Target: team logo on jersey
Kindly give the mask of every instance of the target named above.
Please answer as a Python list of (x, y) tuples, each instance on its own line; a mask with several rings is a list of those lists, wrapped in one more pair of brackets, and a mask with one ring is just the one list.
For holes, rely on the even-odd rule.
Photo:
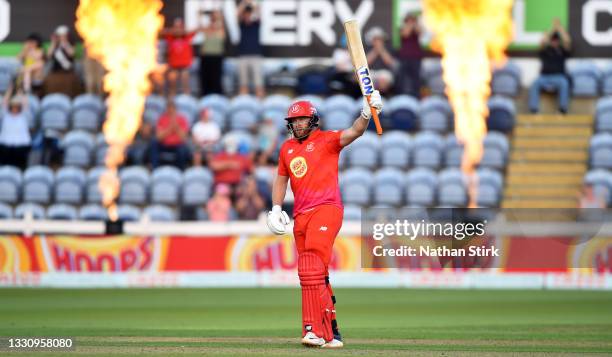
[(298, 156), (291, 160), (289, 167), (291, 171), (295, 177), (300, 178), (304, 176), (307, 172), (308, 168), (305, 158), (301, 156)]
[(292, 154), (293, 153), (293, 149), (289, 149), (288, 152), (288, 154)]
[(306, 150), (308, 152), (312, 152), (314, 150), (314, 146), (315, 146), (313, 142), (309, 142), (307, 145)]

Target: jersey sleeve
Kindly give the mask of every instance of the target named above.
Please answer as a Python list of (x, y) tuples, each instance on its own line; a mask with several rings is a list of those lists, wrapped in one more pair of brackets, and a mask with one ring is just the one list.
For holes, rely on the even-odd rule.
[(340, 139), (342, 132), (342, 130), (333, 130), (335, 131), (330, 131), (326, 133), (326, 137), (325, 139), (328, 150), (333, 153), (337, 153), (341, 151), (343, 147), (340, 144)]
[(289, 176), (289, 175), (285, 162), (284, 158), (284, 154), (282, 154), (286, 151), (284, 150), (285, 146), (283, 145), (280, 150), (279, 157), (278, 170), (277, 172), (279, 176)]

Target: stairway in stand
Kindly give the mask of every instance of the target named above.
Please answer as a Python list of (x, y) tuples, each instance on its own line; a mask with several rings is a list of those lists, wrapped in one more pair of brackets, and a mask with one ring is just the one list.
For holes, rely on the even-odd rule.
[(588, 151), (592, 130), (593, 120), (591, 115), (518, 115), (512, 141), (509, 165), (507, 169), (506, 182), (502, 204), (502, 208), (573, 208), (578, 206), (578, 197), (582, 184), (583, 177), (587, 169)]

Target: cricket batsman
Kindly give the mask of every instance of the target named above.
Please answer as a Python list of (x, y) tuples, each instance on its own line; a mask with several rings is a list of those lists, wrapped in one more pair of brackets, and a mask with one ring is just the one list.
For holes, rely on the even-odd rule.
[(371, 107), (378, 113), (382, 110), (382, 100), (378, 91), (374, 91), (370, 96), (370, 104), (364, 96), (362, 112), (350, 128), (339, 131), (324, 131), (318, 128), (320, 119), (315, 107), (309, 101), (297, 101), (290, 106), (286, 117), (288, 130), (292, 137), (283, 143), (279, 154), (278, 174), (273, 184), (272, 195), (273, 206), (267, 217), (267, 225), (274, 234), (282, 235), (286, 233), (286, 227), (290, 222), (288, 215), (281, 207), (289, 180), (294, 194), (294, 227), (293, 231), (298, 255), (298, 274), (302, 291), (302, 345), (327, 348), (342, 348), (343, 344), (336, 319), (335, 300), (329, 280), (328, 271), (334, 241), (342, 225), (343, 217), (343, 206), (338, 181), (338, 163), (340, 151), (364, 133), (372, 116)]

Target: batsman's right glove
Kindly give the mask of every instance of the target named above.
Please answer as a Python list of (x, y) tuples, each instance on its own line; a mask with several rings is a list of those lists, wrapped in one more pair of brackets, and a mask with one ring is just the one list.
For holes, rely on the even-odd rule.
[(286, 233), (286, 225), (290, 224), (290, 219), (286, 212), (281, 209), (281, 206), (277, 205), (274, 205), (271, 211), (268, 212), (267, 219), (267, 225), (271, 232), (277, 235), (281, 235)]

